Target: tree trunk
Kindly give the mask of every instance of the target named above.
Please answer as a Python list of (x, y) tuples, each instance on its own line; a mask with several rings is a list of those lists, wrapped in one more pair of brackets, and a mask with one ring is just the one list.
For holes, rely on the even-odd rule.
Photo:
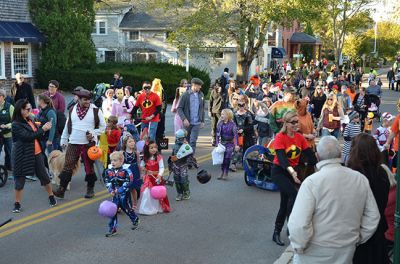
[(249, 70), (252, 62), (247, 60), (246, 59), (244, 55), (239, 51), (237, 51), (237, 81), (247, 81), (249, 78)]

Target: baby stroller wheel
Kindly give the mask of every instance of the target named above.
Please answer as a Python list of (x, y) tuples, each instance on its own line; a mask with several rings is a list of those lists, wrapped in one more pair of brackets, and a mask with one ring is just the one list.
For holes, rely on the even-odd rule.
[(246, 172), (244, 172), (244, 179), (247, 186), (252, 186), (251, 182), (249, 180), (248, 176)]
[(8, 177), (8, 173), (6, 167), (2, 165), (0, 165), (0, 187), (2, 187), (6, 184)]

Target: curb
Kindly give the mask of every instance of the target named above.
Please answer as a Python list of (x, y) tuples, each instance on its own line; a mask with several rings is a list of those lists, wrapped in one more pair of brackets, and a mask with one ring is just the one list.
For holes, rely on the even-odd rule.
[(293, 259), (294, 252), (290, 245), (289, 245), (282, 254), (274, 263), (275, 264), (288, 264), (292, 263), (292, 259)]

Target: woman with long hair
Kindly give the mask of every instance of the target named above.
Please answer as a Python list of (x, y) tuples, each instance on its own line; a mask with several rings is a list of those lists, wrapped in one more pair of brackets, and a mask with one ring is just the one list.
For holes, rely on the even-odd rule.
[(285, 113), (283, 117), (283, 124), (282, 128), (275, 138), (274, 143), (274, 148), (276, 153), (271, 171), (271, 176), (274, 183), (279, 187), (281, 200), (280, 201), (280, 207), (276, 218), (274, 231), (272, 240), (278, 245), (282, 246), (285, 244), (281, 241), (280, 234), (285, 222), (289, 217), (294, 204), (298, 189), (298, 185), (301, 183), (299, 178), (295, 169), (299, 163), (301, 154), (304, 153), (309, 165), (315, 165), (317, 162), (314, 152), (312, 151), (303, 135), (298, 132), (299, 128), (299, 119), (298, 114), (292, 110)]
[(314, 118), (319, 119), (321, 114), (322, 109), (327, 97), (326, 96), (321, 85), (317, 85), (312, 96), (311, 97), (310, 103), (312, 107), (312, 114)]
[(353, 259), (353, 264), (377, 264), (375, 263), (384, 264), (389, 263), (385, 243), (385, 233), (388, 227), (384, 213), (387, 204), (390, 185), (389, 180), (389, 176), (384, 167), (382, 154), (379, 149), (374, 138), (370, 135), (365, 133), (361, 133), (353, 139), (352, 145), (349, 157), (348, 167), (361, 173), (368, 179), (372, 192), (374, 195), (381, 217), (376, 231), (372, 237), (365, 243), (358, 246), (356, 249)]
[(171, 111), (174, 115), (174, 130), (175, 132), (183, 128), (183, 124), (181, 119), (178, 113), (177, 112), (177, 108), (179, 104), (181, 95), (185, 92), (187, 88), (186, 89), (187, 84), (188, 84), (186, 79), (182, 79), (180, 83), (180, 87), (176, 88), (175, 97), (172, 104)]
[(51, 122), (47, 122), (39, 127), (33, 122), (31, 113), (32, 107), (27, 99), (19, 99), (16, 103), (12, 119), (12, 133), (14, 144), (12, 151), (12, 159), (14, 162), (14, 178), (15, 200), (13, 212), (15, 213), (19, 213), (21, 209), (22, 192), (25, 184), (25, 177), (35, 175), (39, 178), (41, 185), (44, 186), (49, 198), (50, 206), (55, 206), (57, 203), (53, 194), (48, 173), (45, 167), (45, 159), (44, 152), (40, 145), (40, 141), (44, 134), (52, 128)]
[(340, 129), (341, 125), (340, 121), (343, 116), (343, 108), (338, 104), (336, 95), (332, 92), (328, 94), (326, 101), (322, 107), (320, 119), (318, 125), (318, 129), (321, 130), (321, 135), (323, 136), (330, 135), (334, 136), (338, 138), (340, 134)]
[(42, 94), (38, 96), (38, 104), (40, 111), (37, 117), (38, 121), (43, 125), (48, 122), (52, 122), (52, 127), (49, 131), (45, 133), (40, 142), (43, 150), (47, 150), (48, 154), (54, 150), (58, 150), (60, 146), (61, 135), (57, 131), (57, 115), (55, 110), (53, 106), (51, 98), (46, 95)]
[(360, 87), (359, 89), (359, 93), (356, 94), (353, 100), (353, 104), (354, 110), (358, 112), (360, 116), (361, 124), (361, 131), (365, 130), (364, 129), (365, 118), (367, 117), (368, 112), (368, 108), (370, 105), (370, 100), (368, 96), (367, 94), (366, 96), (366, 88), (364, 87)]

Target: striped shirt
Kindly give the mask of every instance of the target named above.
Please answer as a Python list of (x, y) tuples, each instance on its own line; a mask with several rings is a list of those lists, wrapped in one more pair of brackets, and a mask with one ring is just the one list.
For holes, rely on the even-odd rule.
[[(344, 161), (346, 162), (347, 160), (347, 158), (350, 152), (351, 146), (352, 141), (351, 141), (354, 137), (361, 133), (361, 128), (359, 123), (355, 123), (351, 122), (346, 127), (343, 133), (343, 138), (345, 139), (342, 151), (342, 156)], [(346, 140), (346, 139), (348, 136), (351, 140)]]

